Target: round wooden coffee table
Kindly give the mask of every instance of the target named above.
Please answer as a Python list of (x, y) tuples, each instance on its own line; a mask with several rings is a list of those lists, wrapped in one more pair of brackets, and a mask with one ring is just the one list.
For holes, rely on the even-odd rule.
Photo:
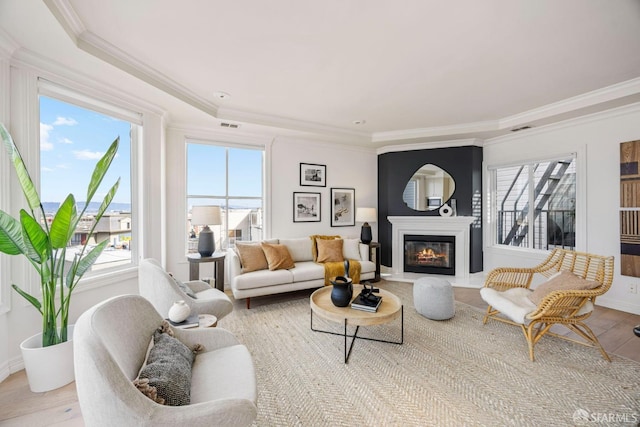
[[(333, 286), (326, 286), (317, 290), (310, 296), (311, 318), (311, 331), (327, 333), (344, 337), (344, 362), (347, 363), (356, 338), (374, 341), (403, 345), (404, 324), (403, 313), (403, 305), (397, 296), (383, 289), (379, 289), (379, 295), (383, 298), (377, 312), (370, 312), (349, 307), (336, 307), (332, 302), (330, 297)], [(393, 341), (357, 336), (360, 326), (367, 326), (383, 324), (398, 318), (401, 317), (400, 341)], [(313, 328), (313, 314), (330, 321), (344, 324), (344, 334), (337, 333)], [(353, 288), (353, 298), (357, 297), (364, 286), (356, 284)], [(347, 325), (357, 326), (352, 336), (347, 333)], [(347, 352), (347, 337), (351, 337), (352, 341)]]

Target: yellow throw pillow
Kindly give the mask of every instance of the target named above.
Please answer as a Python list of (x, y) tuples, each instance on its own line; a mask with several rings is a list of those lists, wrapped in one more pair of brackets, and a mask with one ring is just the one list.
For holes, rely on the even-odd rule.
[(281, 244), (271, 244), (263, 242), (261, 245), (267, 260), (269, 270), (288, 269), (295, 267), (295, 264), (286, 246)]
[(243, 243), (237, 242), (235, 245), (241, 264), (243, 273), (270, 268), (261, 245), (258, 243)]
[(320, 240), (329, 240), (338, 239), (342, 236), (337, 235), (333, 236), (325, 235), (311, 235), (310, 238), (312, 241), (312, 251), (313, 261), (317, 263), (317, 254), (318, 256), (317, 247), (317, 242)]
[(594, 289), (600, 286), (601, 284), (595, 281), (584, 279), (569, 271), (562, 271), (558, 274), (551, 276), (549, 280), (543, 283), (534, 290), (528, 297), (533, 303), (537, 305), (549, 294), (554, 291), (561, 290), (565, 291), (572, 290), (585, 290)]
[(317, 261), (318, 263), (329, 262), (339, 262), (344, 261), (343, 254), (343, 240), (339, 239), (329, 240), (321, 239), (317, 241), (317, 252), (318, 250)]

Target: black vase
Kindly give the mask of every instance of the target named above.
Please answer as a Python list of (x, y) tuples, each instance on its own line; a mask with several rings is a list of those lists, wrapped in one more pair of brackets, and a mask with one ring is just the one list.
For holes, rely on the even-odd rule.
[(331, 292), (331, 300), (334, 305), (338, 307), (347, 307), (352, 299), (353, 294), (352, 279), (347, 277), (339, 276), (329, 282), (334, 286)]

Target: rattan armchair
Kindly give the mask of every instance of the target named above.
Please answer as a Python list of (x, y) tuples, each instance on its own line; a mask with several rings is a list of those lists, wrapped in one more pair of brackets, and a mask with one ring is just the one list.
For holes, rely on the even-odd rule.
[[(551, 335), (583, 345), (598, 348), (606, 360), (611, 360), (593, 332), (584, 322), (592, 313), (595, 299), (609, 290), (613, 280), (615, 258), (562, 249), (554, 249), (543, 263), (531, 268), (496, 268), (489, 273), (481, 292), (482, 299), (489, 304), (483, 320), (483, 324), (492, 319), (520, 326), (528, 343), (530, 359), (534, 362), (534, 346), (546, 334)], [(583, 279), (595, 281), (601, 285), (591, 290), (557, 290), (549, 293), (537, 306), (526, 297), (531, 293), (530, 286), (536, 273), (548, 278), (559, 271), (570, 271)], [(564, 325), (584, 340), (579, 340), (550, 332), (551, 327), (556, 324)]]

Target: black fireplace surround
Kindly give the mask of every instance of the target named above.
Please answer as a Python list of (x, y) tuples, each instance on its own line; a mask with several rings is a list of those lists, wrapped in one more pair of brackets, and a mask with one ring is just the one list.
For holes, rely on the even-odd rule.
[(455, 236), (421, 235), (404, 235), (404, 272), (410, 272), (430, 274), (455, 275)]
[(457, 200), (457, 216), (475, 216), (478, 220), (470, 227), (469, 270), (471, 274), (483, 270), (482, 237), (482, 148), (478, 146), (460, 146), (455, 147), (411, 150), (385, 153), (378, 155), (378, 239), (381, 244), (381, 264), (392, 268), (392, 224), (388, 221), (387, 216), (439, 216), (439, 211), (418, 212), (409, 208), (403, 200), (402, 196), (405, 186), (416, 170), (428, 163), (434, 164), (449, 173), (455, 179), (455, 190), (452, 198)]

